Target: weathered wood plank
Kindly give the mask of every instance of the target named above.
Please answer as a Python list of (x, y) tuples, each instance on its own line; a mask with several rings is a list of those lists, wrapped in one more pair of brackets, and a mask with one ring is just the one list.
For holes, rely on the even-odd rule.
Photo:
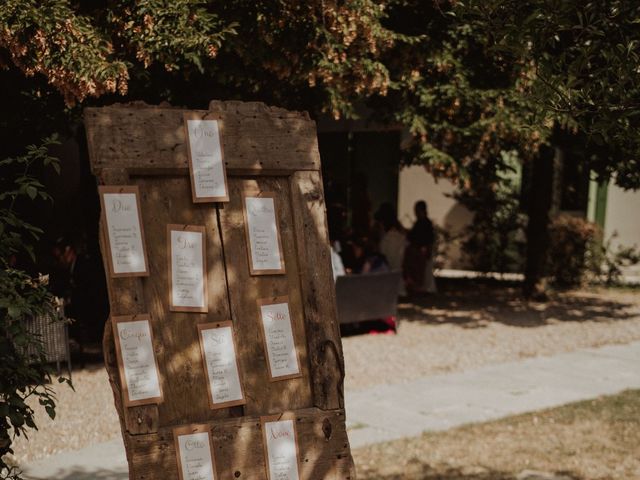
[[(325, 411), (315, 409), (295, 410), (296, 424), (300, 458), (300, 478), (304, 480), (330, 479), (341, 480), (355, 480), (355, 471), (350, 454), (343, 410)], [(257, 479), (266, 479), (265, 463), (261, 427), (259, 417), (245, 417), (237, 419), (222, 420), (207, 422), (212, 429), (214, 455), (218, 470), (218, 480)], [(146, 480), (158, 477), (158, 471), (163, 478), (177, 478), (177, 460), (171, 428), (161, 428), (157, 433), (135, 437), (131, 446), (135, 460), (133, 480)]]
[[(110, 328), (111, 324), (109, 320), (103, 341), (105, 359), (105, 363), (114, 393), (114, 397), (117, 397), (116, 406), (122, 422), (124, 422), (127, 431), (132, 434), (142, 434), (156, 431), (158, 427), (158, 405), (145, 405), (123, 409), (122, 404), (122, 394), (115, 350), (115, 346)], [(110, 307), (110, 315), (133, 315), (139, 313), (145, 313), (146, 304), (143, 288), (143, 279), (139, 277), (123, 277), (119, 278), (112, 278), (107, 282)], [(106, 169), (101, 172), (100, 183), (104, 185), (129, 185), (131, 181), (125, 169)], [(100, 224), (100, 240), (105, 272), (109, 272), (107, 261), (106, 235), (104, 225)]]
[[(94, 173), (98, 174), (101, 169), (118, 167), (127, 169), (145, 167), (160, 170), (188, 167), (188, 155), (183, 120), (184, 109), (148, 106), (144, 103), (85, 109), (84, 114)], [(224, 134), (222, 141), (228, 174), (235, 169), (254, 172), (270, 171), (320, 170), (320, 162), (315, 131), (315, 123), (305, 115), (297, 112), (284, 112), (280, 109), (271, 109), (260, 103), (239, 105), (219, 102), (212, 104), (212, 110), (197, 110), (205, 118), (208, 113), (219, 114), (224, 122)]]
[(290, 179), (291, 200), (301, 282), (308, 347), (308, 352), (311, 368), (314, 405), (325, 410), (344, 407), (343, 393), (344, 365), (336, 308), (334, 283), (331, 266), (329, 241), (321, 176), (319, 172), (296, 172)]
[[(245, 379), (245, 390), (248, 400), (244, 414), (259, 414), (263, 415), (313, 406), (309, 381), (309, 367), (306, 350), (306, 336), (304, 330), (303, 312), (292, 218), (291, 213), (289, 186), (286, 178), (261, 177), (253, 179), (231, 178), (229, 182), (230, 201), (220, 211), (220, 219), (227, 270), (232, 317), (236, 327), (240, 365)], [(260, 191), (274, 192), (285, 265), (286, 274), (251, 276), (249, 268), (247, 251), (249, 247), (245, 232), (243, 209), (243, 194), (250, 192), (256, 193)], [(289, 307), (295, 344), (298, 350), (302, 377), (276, 381), (269, 381), (266, 353), (263, 347), (261, 318), (257, 300), (270, 297), (280, 297), (289, 295)]]
[[(125, 408), (123, 402), (110, 322), (106, 327), (104, 338), (105, 361), (126, 446), (131, 479), (178, 478), (172, 428), (189, 423), (211, 424), (220, 479), (267, 478), (259, 416), (294, 411), (300, 447), (300, 474), (304, 480), (356, 479), (345, 427), (342, 386), (344, 374), (336, 312), (315, 126), (307, 115), (254, 103), (214, 102), (199, 114), (222, 117), (225, 124), (224, 144), (231, 202), (224, 204), (193, 204), (191, 200), (182, 110), (165, 106), (153, 107), (138, 103), (84, 111), (92, 169), (103, 185), (139, 185), (142, 223), (145, 229), (150, 277), (108, 278), (111, 315), (149, 313), (165, 398), (162, 404)], [(167, 224), (204, 225), (206, 230), (208, 313), (170, 312), (169, 303)], [(231, 319), (236, 333), (238, 362), (248, 404), (219, 410), (210, 409), (207, 400), (207, 381), (198, 344), (197, 324)], [(242, 198), (246, 190), (275, 192), (286, 274), (251, 276), (249, 271)], [(269, 381), (258, 299), (287, 296), (302, 377)]]
[[(191, 199), (190, 183), (187, 176), (175, 177), (136, 177), (132, 180), (140, 187), (142, 220), (147, 239), (150, 275), (143, 280), (146, 309), (151, 316), (151, 325), (157, 340), (158, 347), (156, 352), (163, 380), (164, 402), (159, 405), (159, 425), (169, 425), (201, 422), (213, 418), (227, 417), (231, 414), (230, 409), (211, 410), (208, 405), (207, 380), (201, 356), (196, 324), (230, 320), (222, 247), (217, 222), (215, 204), (194, 204)], [(170, 255), (166, 229), (168, 224), (200, 225), (205, 227), (208, 295), (208, 313), (169, 311), (169, 267)]]

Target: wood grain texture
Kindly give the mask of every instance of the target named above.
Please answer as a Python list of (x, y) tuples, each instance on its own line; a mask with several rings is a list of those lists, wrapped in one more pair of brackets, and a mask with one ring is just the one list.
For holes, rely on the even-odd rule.
[(342, 408), (344, 404), (343, 386), (344, 374), (343, 356), (336, 310), (334, 281), (331, 267), (330, 252), (322, 182), (319, 172), (297, 172), (290, 177), (291, 201), (300, 275), (302, 296), (304, 300), (305, 324), (307, 334), (308, 352), (311, 369), (314, 404), (317, 408), (329, 409)]
[(221, 118), (224, 123), (224, 133), (222, 139), (227, 175), (236, 170), (258, 173), (271, 170), (278, 171), (319, 170), (320, 162), (314, 123), (307, 115), (296, 112), (287, 112), (280, 109), (271, 109), (260, 103), (251, 104), (223, 103), (212, 103), (212, 110), (191, 111), (177, 108), (148, 106), (142, 103), (114, 105), (109, 107), (85, 109), (84, 114), (93, 172), (98, 175), (102, 168), (138, 168), (160, 174), (162, 169), (188, 169), (187, 139), (185, 135), (183, 115), (188, 112), (201, 114), (204, 120), (209, 112), (213, 118)]
[[(150, 275), (144, 285), (146, 305), (152, 319), (152, 327), (157, 339), (159, 350), (158, 359), (164, 380), (165, 401), (159, 405), (160, 425), (172, 425), (199, 423), (214, 418), (227, 417), (231, 414), (229, 409), (211, 410), (208, 405), (207, 378), (202, 364), (197, 324), (223, 321), (230, 318), (222, 248), (214, 204), (194, 204), (191, 199), (189, 178), (185, 175), (180, 177), (135, 177), (131, 179), (140, 187), (144, 229), (147, 233)], [(167, 231), (168, 224), (196, 225), (204, 226), (207, 257), (206, 262), (208, 309), (207, 313), (170, 311), (170, 302)]]
[[(303, 409), (294, 412), (299, 452), (300, 479), (305, 480), (332, 479), (330, 480), (355, 480), (355, 471), (349, 449), (343, 410), (325, 411), (314, 409)], [(241, 479), (262, 480), (267, 478), (260, 418), (255, 416), (206, 423), (211, 427), (213, 443), (214, 460), (217, 467), (218, 480), (234, 480)], [(178, 467), (172, 430), (168, 428), (161, 428), (157, 433), (134, 437), (132, 441), (132, 455), (134, 459), (134, 475), (130, 476), (130, 480), (147, 480), (159, 478), (177, 478)], [(160, 477), (157, 472), (163, 472)]]
[[(137, 104), (85, 109), (85, 119), (91, 166), (101, 185), (138, 185), (142, 224), (146, 234), (149, 277), (107, 278), (111, 315), (150, 314), (164, 400), (161, 404), (124, 408), (111, 324), (107, 322), (103, 342), (105, 361), (124, 438), (131, 479), (142, 480), (179, 477), (172, 428), (200, 423), (211, 427), (219, 479), (267, 479), (259, 416), (294, 412), (300, 450), (300, 475), (304, 480), (356, 479), (345, 427), (342, 385), (344, 373), (336, 310), (315, 126), (306, 114), (267, 107), (261, 103), (217, 102), (195, 113), (225, 120), (224, 147), (230, 199), (229, 203), (192, 203), (183, 120), (186, 110)], [(170, 312), (166, 224), (204, 225), (206, 233), (208, 313)], [(208, 404), (207, 379), (200, 350), (197, 325), (233, 320), (240, 374), (247, 405), (212, 410)], [(286, 274), (250, 276), (241, 195), (247, 190), (275, 192)], [(292, 326), (302, 377), (273, 382), (269, 378), (258, 299), (288, 296)], [(101, 248), (105, 251), (104, 232), (101, 232)]]
[[(149, 433), (158, 430), (158, 405), (146, 405), (122, 409), (123, 393), (120, 382), (115, 345), (111, 330), (112, 326), (110, 320), (105, 327), (105, 335), (103, 341), (103, 349), (105, 360), (105, 364), (114, 393), (114, 397), (118, 397), (116, 403), (121, 421), (125, 426), (126, 431), (133, 435)], [(119, 278), (107, 279), (110, 309), (110, 315), (133, 315), (146, 312), (146, 305), (143, 288), (143, 277), (123, 277)], [(130, 177), (125, 169), (107, 169), (101, 174), (100, 181), (104, 185), (130, 185)], [(108, 248), (105, 227), (101, 222), (100, 231), (100, 240), (105, 272), (109, 272), (107, 262)]]
[[(291, 212), (289, 186), (286, 178), (272, 177), (243, 178), (229, 177), (230, 200), (220, 212), (220, 219), (227, 269), (232, 318), (236, 328), (241, 370), (244, 375), (245, 394), (248, 399), (244, 414), (258, 414), (263, 415), (313, 406), (309, 381), (309, 366), (306, 351), (306, 339), (295, 242)], [(247, 250), (249, 246), (244, 224), (243, 203), (242, 199), (244, 192), (273, 191), (279, 210), (278, 219), (286, 272), (282, 274), (251, 276), (249, 268)], [(288, 294), (294, 341), (298, 352), (302, 377), (274, 382), (270, 381), (265, 350), (263, 346), (261, 316), (257, 300), (269, 297), (280, 297)]]

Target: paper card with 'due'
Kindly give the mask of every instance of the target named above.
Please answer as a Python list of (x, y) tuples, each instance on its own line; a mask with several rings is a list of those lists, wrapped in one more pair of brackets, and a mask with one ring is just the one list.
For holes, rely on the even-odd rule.
[(189, 166), (192, 189), (192, 199), (194, 203), (213, 202), (225, 202), (229, 200), (223, 150), (221, 140), (222, 120), (216, 119), (201, 119), (198, 113), (187, 113), (184, 117), (189, 157)]
[(167, 225), (168, 234), (170, 293), (170, 311), (196, 312), (208, 312), (205, 234), (205, 226), (176, 225)]
[(160, 384), (157, 361), (154, 353), (152, 332), (150, 325), (150, 318), (146, 313), (132, 316), (115, 316), (111, 318), (125, 406), (133, 406), (160, 403), (162, 399), (162, 392)]
[(261, 418), (266, 458), (267, 475), (269, 480), (299, 480), (298, 449), (295, 425), (295, 416), (289, 413), (275, 416), (263, 417)]
[(212, 409), (241, 405), (246, 403), (240, 378), (232, 321), (215, 323), (199, 324), (198, 327), (201, 350), (205, 371), (207, 375), (209, 386), (208, 392), (209, 396), (209, 404)]
[(247, 239), (250, 271), (251, 275), (278, 274), (285, 273), (283, 253), (278, 224), (275, 199), (275, 193), (269, 192), (263, 192), (256, 196), (244, 196), (244, 204), (245, 224)]
[(137, 186), (100, 186), (99, 193), (102, 211), (102, 220), (108, 252), (108, 266), (112, 277), (141, 276), (148, 276), (148, 265), (144, 239), (144, 234), (140, 216), (139, 195), (139, 190)]
[(177, 457), (179, 480), (216, 480), (215, 464), (212, 447), (212, 439), (209, 426), (205, 425), (187, 425), (189, 426), (178, 427), (173, 429), (174, 441)]
[(289, 308), (288, 297), (284, 296), (257, 300), (261, 317), (264, 344), (267, 355), (269, 375), (272, 381), (283, 380), (302, 376), (293, 333), (292, 324)]

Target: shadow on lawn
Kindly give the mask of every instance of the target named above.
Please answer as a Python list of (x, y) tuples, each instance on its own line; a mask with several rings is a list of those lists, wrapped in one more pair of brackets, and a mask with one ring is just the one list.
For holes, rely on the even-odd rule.
[[(542, 478), (546, 478), (553, 479), (553, 476), (546, 477), (534, 476), (533, 471), (531, 476), (509, 473), (485, 469), (477, 469), (481, 471), (473, 471), (463, 470), (456, 468), (432, 468), (431, 466), (422, 464), (417, 466), (415, 464), (406, 471), (402, 473), (385, 474), (381, 475), (374, 472), (358, 472), (358, 479), (361, 480), (516, 480), (520, 479), (527, 480), (536, 480)], [(583, 477), (569, 472), (556, 473), (558, 479), (567, 480), (587, 480)]]
[(465, 328), (481, 328), (492, 322), (498, 322), (506, 325), (522, 327), (536, 327), (558, 322), (606, 322), (621, 321), (640, 316), (640, 308), (632, 303), (618, 300), (605, 298), (601, 295), (585, 293), (579, 294), (567, 292), (555, 294), (546, 302), (527, 301), (522, 298), (519, 284), (515, 283), (483, 281), (482, 279), (466, 280), (449, 280), (439, 281), (440, 293), (399, 303), (398, 316), (402, 321), (417, 321), (436, 324), (447, 323), (460, 325)]

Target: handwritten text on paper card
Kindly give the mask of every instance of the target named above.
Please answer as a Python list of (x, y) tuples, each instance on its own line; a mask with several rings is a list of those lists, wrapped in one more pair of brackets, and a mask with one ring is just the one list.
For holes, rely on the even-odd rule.
[(136, 197), (136, 193), (104, 193), (103, 198), (109, 243), (112, 259), (113, 273), (118, 274), (138, 273), (145, 272), (146, 268), (142, 235)]
[(293, 335), (288, 303), (283, 303), (265, 304), (260, 306), (266, 346), (270, 368), (271, 376), (275, 378), (283, 376), (294, 375), (300, 373)]
[(130, 402), (161, 396), (159, 381), (151, 338), (150, 324), (148, 320), (117, 322), (117, 333), (120, 346), (125, 379)]
[(283, 420), (264, 423), (265, 430), (264, 434), (266, 439), (269, 474), (270, 480), (299, 480), (296, 440), (293, 420)]
[(217, 120), (187, 120), (187, 127), (190, 145), (192, 175), (195, 198), (218, 198), (227, 196), (221, 144), (220, 139), (219, 125)]
[(278, 270), (282, 269), (282, 259), (280, 250), (278, 228), (276, 218), (274, 199), (269, 197), (245, 197), (247, 216), (250, 252), (253, 270), (257, 271), (264, 270)]
[(201, 328), (201, 337), (205, 363), (208, 377), (212, 403), (221, 403), (234, 402), (243, 399), (237, 363), (232, 327), (230, 325), (216, 328)]
[(203, 253), (204, 232), (178, 229), (170, 229), (171, 253), (171, 283), (172, 287), (171, 296), (173, 307), (206, 308), (205, 275), (205, 267)]
[(178, 438), (180, 461), (182, 472), (182, 480), (215, 480), (214, 470), (209, 439), (209, 434), (205, 432), (179, 435)]

